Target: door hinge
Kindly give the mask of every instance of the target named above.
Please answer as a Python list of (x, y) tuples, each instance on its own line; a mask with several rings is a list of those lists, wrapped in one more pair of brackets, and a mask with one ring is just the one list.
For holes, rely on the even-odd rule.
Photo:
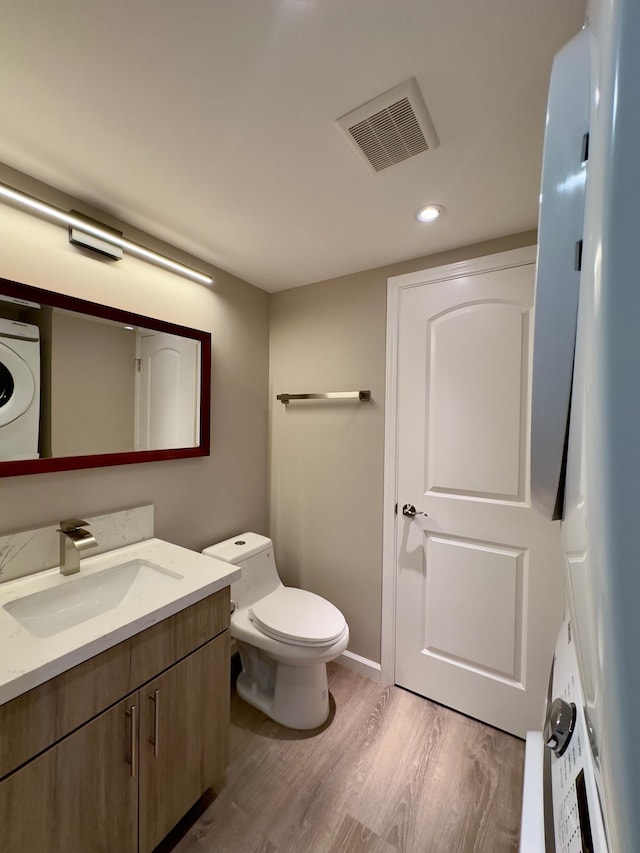
[(137, 372), (141, 372), (142, 360), (141, 358), (135, 358), (135, 360), (136, 368)]
[(394, 513), (397, 517), (398, 511), (398, 504), (396, 501), (394, 509)]

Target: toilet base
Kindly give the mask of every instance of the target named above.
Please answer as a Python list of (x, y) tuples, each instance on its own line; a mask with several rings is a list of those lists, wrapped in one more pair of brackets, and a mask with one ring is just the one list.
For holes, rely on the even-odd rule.
[(325, 663), (306, 664), (302, 666), (293, 666), (273, 661), (262, 654), (258, 656), (256, 649), (239, 644), (243, 670), (238, 676), (236, 688), (240, 697), (283, 726), (300, 730), (314, 729), (323, 724), (329, 716), (329, 696)]

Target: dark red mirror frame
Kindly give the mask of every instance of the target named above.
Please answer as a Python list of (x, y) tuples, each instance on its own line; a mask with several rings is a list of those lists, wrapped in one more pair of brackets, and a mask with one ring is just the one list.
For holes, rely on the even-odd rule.
[(196, 447), (156, 450), (123, 452), (24, 460), (0, 461), (0, 477), (100, 467), (206, 456), (210, 454), (211, 357), (211, 333), (186, 327), (149, 317), (106, 306), (86, 300), (57, 293), (6, 279), (0, 278), (0, 294), (117, 322), (190, 338), (200, 342), (201, 362), (200, 406), (199, 420), (200, 428), (200, 443)]

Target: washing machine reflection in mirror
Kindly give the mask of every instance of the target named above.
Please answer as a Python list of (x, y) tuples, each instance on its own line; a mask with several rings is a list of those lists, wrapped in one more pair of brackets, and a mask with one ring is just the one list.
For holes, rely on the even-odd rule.
[(10, 319), (0, 319), (0, 461), (30, 459), (39, 457), (38, 446), (40, 407), (40, 336), (38, 326)]

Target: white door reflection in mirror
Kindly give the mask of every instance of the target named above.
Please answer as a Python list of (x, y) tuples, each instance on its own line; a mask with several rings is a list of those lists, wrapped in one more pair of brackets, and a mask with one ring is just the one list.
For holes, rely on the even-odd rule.
[(193, 339), (144, 329), (137, 332), (136, 412), (136, 450), (155, 450), (160, 449), (194, 447), (199, 444), (199, 397), (200, 343)]

